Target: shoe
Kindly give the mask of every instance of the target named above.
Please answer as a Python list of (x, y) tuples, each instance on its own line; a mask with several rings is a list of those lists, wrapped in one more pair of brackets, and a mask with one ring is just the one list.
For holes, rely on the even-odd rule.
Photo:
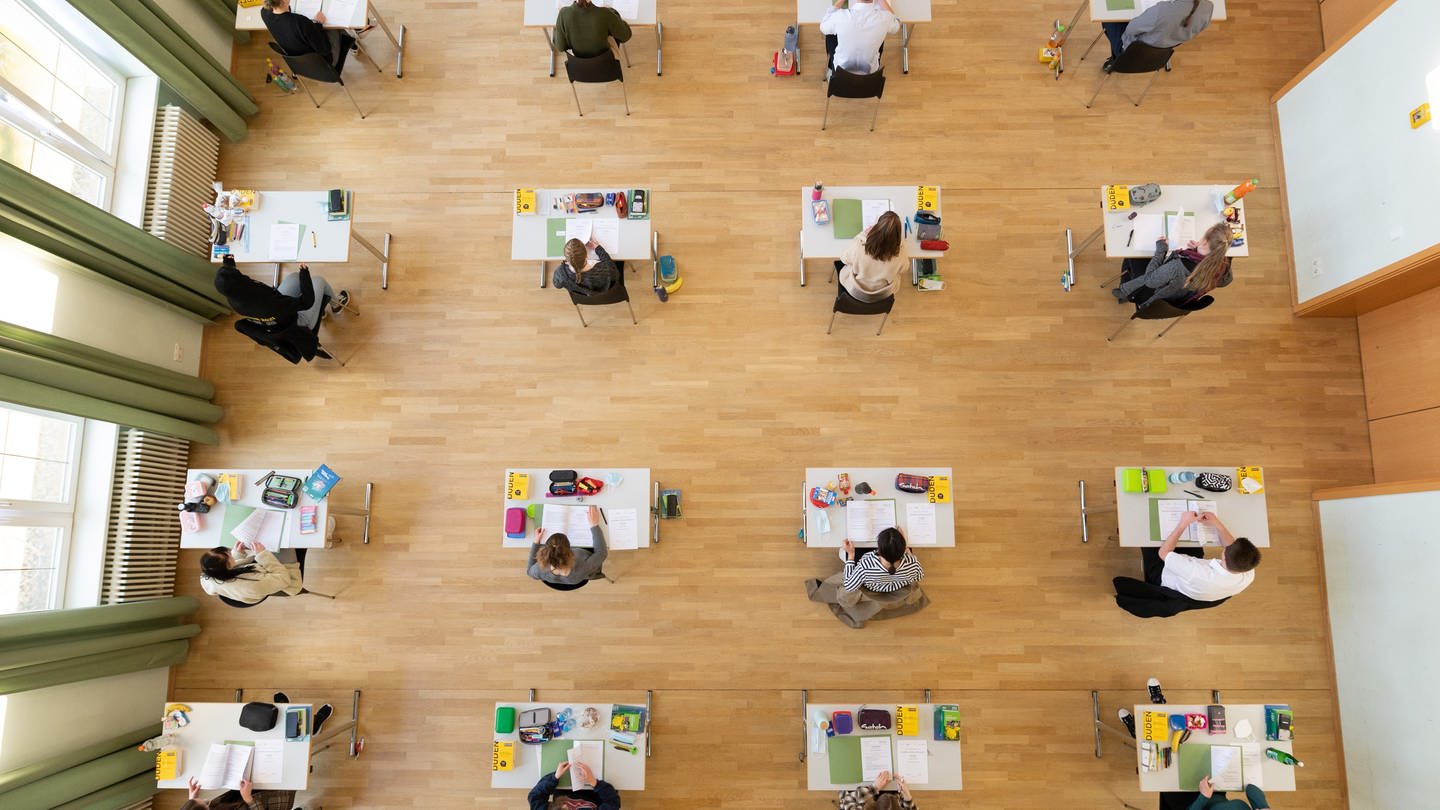
[(1111, 58), (1107, 58), (1102, 65), (1102, 71), (1107, 74), (1112, 72), (1115, 60), (1113, 57)]
[(1147, 687), (1152, 704), (1166, 704), (1167, 702), (1164, 695), (1159, 681), (1155, 678), (1150, 678), (1147, 683)]
[(322, 348), (316, 348), (315, 356), (323, 359), (330, 360), (335, 359), (327, 351)]
[(1124, 724), (1132, 738), (1137, 738), (1134, 718), (1131, 712), (1127, 709), (1121, 708), (1118, 712), (1119, 719)]
[(311, 736), (318, 736), (323, 725), (333, 712), (333, 706), (327, 703), (323, 705), (316, 711), (312, 725)]
[(290, 699), (286, 693), (277, 691), (273, 696), (273, 702), (279, 704), (286, 704), (290, 703)]
[(339, 314), (348, 305), (350, 298), (348, 291), (342, 289), (336, 297), (331, 300), (329, 308), (331, 314)]

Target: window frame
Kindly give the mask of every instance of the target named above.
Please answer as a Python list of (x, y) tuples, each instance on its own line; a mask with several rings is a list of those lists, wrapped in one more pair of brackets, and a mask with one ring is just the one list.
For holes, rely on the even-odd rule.
[(59, 528), (56, 554), (52, 571), (49, 610), (65, 606), (72, 545), (75, 534), (75, 518), (80, 470), (85, 438), (86, 419), (53, 411), (47, 411), (9, 402), (0, 401), (0, 408), (18, 411), (42, 417), (72, 423), (74, 431), (68, 453), (64, 501), (57, 503), (20, 499), (0, 500), (0, 526)]

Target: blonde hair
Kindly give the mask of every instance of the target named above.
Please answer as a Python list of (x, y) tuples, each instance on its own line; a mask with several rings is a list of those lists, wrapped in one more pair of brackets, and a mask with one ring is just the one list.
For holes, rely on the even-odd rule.
[(1230, 225), (1224, 220), (1207, 229), (1203, 237), (1208, 249), (1207, 253), (1186, 278), (1184, 286), (1197, 297), (1207, 293), (1216, 287), (1228, 268), (1226, 256), (1232, 237)]
[(547, 537), (537, 552), (536, 559), (543, 570), (554, 571), (558, 569), (569, 570), (573, 565), (575, 558), (568, 536), (563, 533), (555, 533)]
[(564, 244), (563, 253), (566, 262), (577, 275), (584, 270), (588, 256), (586, 246), (581, 240), (571, 238)]

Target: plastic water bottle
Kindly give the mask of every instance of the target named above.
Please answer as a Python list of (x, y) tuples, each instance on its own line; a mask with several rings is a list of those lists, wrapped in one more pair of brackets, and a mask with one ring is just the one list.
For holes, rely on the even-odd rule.
[(1298, 767), (1304, 767), (1304, 763), (1296, 758), (1291, 754), (1285, 751), (1271, 747), (1267, 747), (1264, 753), (1267, 758), (1277, 761), (1283, 764)]
[(1237, 186), (1224, 196), (1224, 201), (1226, 205), (1232, 205), (1251, 191), (1257, 187), (1259, 182), (1258, 178), (1250, 178)]
[(1193, 482), (1198, 475), (1192, 471), (1179, 471), (1167, 474), (1167, 481), (1172, 484), (1187, 484)]

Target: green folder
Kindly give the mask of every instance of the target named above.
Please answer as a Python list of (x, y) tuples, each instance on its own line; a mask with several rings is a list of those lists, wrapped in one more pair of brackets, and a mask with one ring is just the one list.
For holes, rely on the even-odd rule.
[(255, 508), (232, 502), (225, 503), (219, 539), (219, 543), (228, 548), (233, 548), (235, 544), (235, 538), (231, 535), (232, 530), (252, 514)]
[(1106, 6), (1107, 10), (1112, 11), (1131, 10), (1135, 9), (1135, 0), (1106, 0)]
[(862, 780), (862, 770), (860, 744), (860, 737), (855, 735), (838, 735), (827, 740), (830, 783), (835, 785), (850, 784), (859, 784)]
[(860, 233), (863, 224), (862, 203), (860, 199), (833, 199), (831, 203), (831, 213), (834, 235), (838, 239), (850, 239)]
[[(574, 740), (560, 739), (542, 743), (540, 747), (540, 775), (553, 773), (561, 763), (566, 762), (568, 758), (568, 751), (574, 746)], [(559, 788), (568, 790), (571, 785), (568, 770), (558, 781)]]
[(1199, 781), (1209, 774), (1211, 764), (1210, 745), (1206, 744), (1184, 743), (1179, 746), (1178, 757), (1179, 761), (1178, 782), (1178, 788), (1183, 791), (1197, 791)]
[(553, 258), (563, 256), (563, 249), (566, 242), (566, 218), (546, 218), (546, 256)]

